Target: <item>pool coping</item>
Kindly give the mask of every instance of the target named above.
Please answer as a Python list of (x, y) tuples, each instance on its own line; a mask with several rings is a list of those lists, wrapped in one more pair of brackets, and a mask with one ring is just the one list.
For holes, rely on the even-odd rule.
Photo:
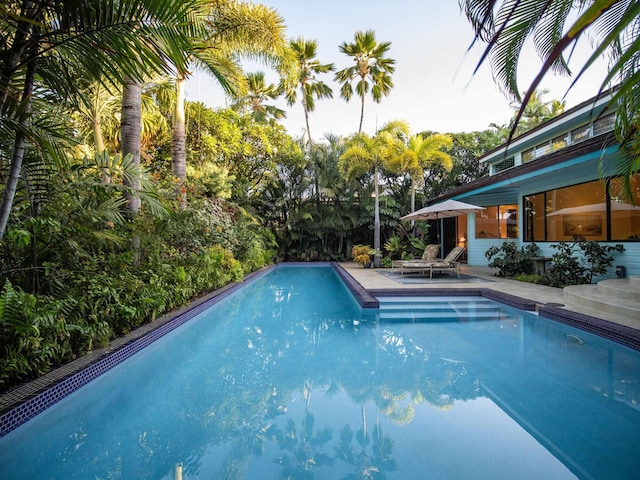
[(532, 301), (513, 295), (486, 288), (388, 289), (366, 289), (337, 262), (286, 262), (269, 266), (245, 276), (242, 282), (234, 282), (194, 300), (183, 308), (168, 313), (120, 338), (113, 341), (106, 347), (92, 351), (75, 360), (57, 368), (36, 380), (22, 385), (0, 396), (0, 437), (2, 437), (155, 341), (183, 324), (216, 303), (279, 266), (303, 266), (310, 267), (331, 266), (363, 309), (375, 309), (379, 307), (378, 296), (482, 296), (527, 311), (537, 310), (539, 315), (585, 330), (636, 350), (640, 350), (640, 331), (615, 323), (548, 305), (539, 305)]

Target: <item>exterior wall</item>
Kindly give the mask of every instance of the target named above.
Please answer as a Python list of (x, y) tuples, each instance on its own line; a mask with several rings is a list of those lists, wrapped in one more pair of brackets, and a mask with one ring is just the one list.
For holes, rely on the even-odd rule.
[[(475, 238), (475, 214), (468, 214), (467, 219), (467, 228), (468, 232), (467, 243), (467, 261), (470, 266), (487, 266), (489, 262), (485, 256), (485, 252), (493, 246), (500, 247), (506, 239), (481, 239)], [(622, 253), (613, 252), (614, 261), (606, 276), (594, 278), (594, 282), (607, 278), (616, 278), (615, 267), (621, 265), (625, 267), (627, 276), (632, 275), (640, 275), (640, 242), (606, 242), (607, 245), (623, 244), (625, 249)], [(523, 240), (523, 229), (524, 217), (522, 212), (523, 196), (539, 192), (536, 190), (523, 192), (518, 197), (518, 218), (519, 236), (517, 240), (518, 248), (526, 244)], [(541, 256), (551, 257), (558, 251), (551, 246), (560, 242), (535, 242), (539, 248)], [(589, 175), (581, 175), (577, 183), (597, 179), (597, 176)], [(550, 189), (562, 187), (568, 183), (559, 181), (545, 188)], [(506, 200), (500, 201), (500, 198), (495, 198), (496, 203), (507, 203)]]

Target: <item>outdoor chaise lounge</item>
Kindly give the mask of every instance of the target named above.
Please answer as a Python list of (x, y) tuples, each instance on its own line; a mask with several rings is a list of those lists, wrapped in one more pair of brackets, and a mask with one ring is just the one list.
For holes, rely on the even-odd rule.
[(439, 246), (438, 244), (428, 244), (425, 248), (421, 257), (408, 260), (394, 260), (392, 263), (392, 268), (400, 268), (404, 270), (403, 266), (405, 263), (425, 261), (423, 262), (432, 262), (438, 260)]
[(424, 260), (412, 260), (403, 262), (401, 266), (401, 272), (403, 276), (405, 271), (415, 271), (417, 270), (423, 272), (429, 270), (430, 278), (432, 278), (434, 270), (439, 271), (454, 270), (460, 279), (459, 268), (459, 263), (458, 258), (461, 256), (465, 249), (462, 247), (455, 247), (444, 259)]

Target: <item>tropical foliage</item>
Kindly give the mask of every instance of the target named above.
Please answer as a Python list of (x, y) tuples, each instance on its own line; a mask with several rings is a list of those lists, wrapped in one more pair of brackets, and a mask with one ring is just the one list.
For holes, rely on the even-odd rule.
[[(624, 154), (615, 166), (602, 166), (608, 174), (621, 173), (625, 175), (624, 189), (627, 197), (632, 199), (630, 177), (640, 170), (640, 84), (638, 80), (638, 67), (640, 60), (640, 4), (634, 0), (556, 0), (541, 2), (534, 0), (504, 0), (500, 2), (489, 0), (460, 0), (460, 5), (474, 28), (477, 41), (485, 41), (487, 45), (476, 70), (488, 57), (496, 81), (507, 94), (521, 102), (510, 136), (514, 134), (516, 126), (545, 75), (550, 72), (571, 75), (568, 58), (578, 42), (587, 38), (593, 46), (593, 53), (580, 68), (573, 83), (579, 81), (581, 76), (601, 55), (608, 52), (611, 60), (607, 75), (602, 80), (600, 91), (604, 91), (611, 85), (615, 87), (612, 105), (617, 106), (616, 135)], [(528, 39), (532, 40), (543, 62), (541, 70), (531, 83), (522, 97), (518, 80), (518, 66), (523, 47)]]
[[(442, 171), (452, 185), (469, 181), (482, 172), (472, 156), (485, 146), (457, 155), (456, 138), (433, 133), (413, 137), (403, 122), (391, 122), (373, 136), (327, 137), (320, 142), (311, 141), (308, 117), (318, 99), (331, 98), (331, 88), (319, 78), (334, 67), (317, 61), (315, 41), (284, 38), (284, 22), (273, 9), (241, 2), (160, 1), (148, 0), (129, 5), (99, 0), (92, 2), (27, 2), (31, 10), (14, 1), (0, 8), (3, 41), (0, 46), (0, 176), (3, 185), (0, 209), (0, 390), (4, 390), (92, 350), (133, 329), (276, 260), (348, 260), (354, 244), (375, 245), (366, 255), (380, 257), (380, 243), (394, 244), (398, 256), (420, 242), (421, 231), (408, 232), (398, 219), (410, 209), (412, 191), (420, 204), (431, 191), (429, 172)], [(354, 77), (357, 95), (372, 93), (376, 102), (390, 90), (393, 60), (384, 57), (390, 45), (376, 43), (371, 31), (356, 37), (363, 48), (374, 42), (375, 54), (363, 68), (367, 75)], [(207, 69), (231, 96), (235, 109), (215, 109), (184, 99), (184, 82), (194, 67)], [(286, 92), (290, 101), (301, 99), (307, 122), (307, 139), (293, 139), (278, 122), (282, 111), (275, 106), (279, 93)], [(279, 75), (278, 86), (270, 85), (262, 74), (246, 74), (240, 67), (244, 58), (256, 59)], [(437, 138), (431, 149), (422, 146)]]

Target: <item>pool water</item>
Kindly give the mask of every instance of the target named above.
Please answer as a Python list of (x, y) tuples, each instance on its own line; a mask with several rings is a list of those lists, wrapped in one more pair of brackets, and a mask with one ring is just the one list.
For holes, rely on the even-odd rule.
[(262, 276), (12, 432), (0, 439), (0, 479), (173, 479), (178, 466), (184, 479), (467, 479), (607, 479), (638, 478), (640, 470), (640, 353), (591, 334), (479, 297), (380, 298), (380, 309), (362, 310), (330, 267), (280, 267)]

